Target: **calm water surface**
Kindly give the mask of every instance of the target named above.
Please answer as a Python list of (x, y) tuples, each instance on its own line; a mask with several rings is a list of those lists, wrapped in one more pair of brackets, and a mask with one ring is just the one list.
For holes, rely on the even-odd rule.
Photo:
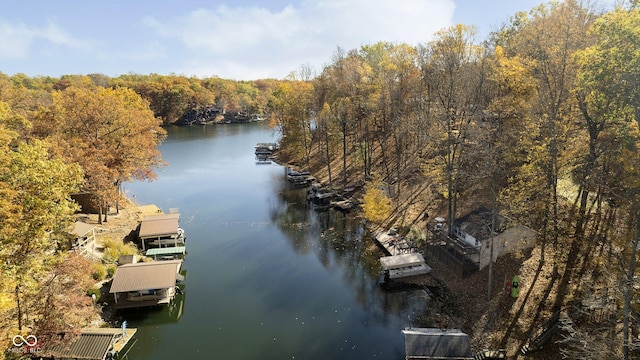
[(155, 204), (167, 212), (178, 207), (187, 238), (187, 254), (183, 267), (186, 272), (184, 292), (172, 306), (154, 310), (121, 313), (122, 319), (138, 329), (137, 340), (129, 354), (130, 359), (404, 359), (403, 339), (400, 331), (425, 311), (427, 300), (421, 292), (384, 293), (377, 285), (380, 251), (371, 246), (371, 241), (354, 215), (333, 211), (318, 213), (307, 206), (304, 189), (291, 189), (284, 177), (285, 169), (277, 164), (257, 164), (252, 153), (255, 143), (275, 141), (275, 133), (261, 124), (168, 128), (169, 136), (160, 148), (168, 165), (158, 171), (158, 180), (125, 184), (126, 193), (140, 204)]

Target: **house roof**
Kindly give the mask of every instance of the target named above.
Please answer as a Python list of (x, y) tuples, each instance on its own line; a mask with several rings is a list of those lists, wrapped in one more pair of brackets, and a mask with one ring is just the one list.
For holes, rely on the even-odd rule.
[(422, 328), (409, 328), (402, 330), (405, 340), (406, 359), (430, 359), (434, 360), (449, 359), (453, 360), (455, 359), (462, 360), (473, 359), (469, 336), (460, 330), (456, 329)]
[(88, 224), (80, 221), (76, 221), (74, 225), (74, 228), (73, 233), (78, 237), (82, 237), (93, 230), (95, 227), (94, 225)]
[(409, 253), (400, 255), (380, 257), (380, 261), (382, 266), (385, 270), (403, 267), (408, 266), (424, 264), (425, 261), (422, 255), (418, 253)]
[(141, 238), (167, 235), (177, 234), (179, 225), (178, 226), (179, 214), (175, 213), (171, 214), (147, 215), (142, 219), (140, 226), (139, 235)]
[[(492, 224), (492, 210), (483, 207), (481, 207), (455, 220), (454, 224), (459, 227), (461, 230), (479, 240), (489, 239), (491, 235), (490, 229)], [(511, 225), (508, 218), (496, 213), (494, 228), (494, 235), (503, 232)]]
[(182, 260), (169, 260), (171, 261), (146, 262), (127, 264), (118, 267), (114, 276), (109, 293), (113, 293), (157, 289), (164, 289), (175, 286)]

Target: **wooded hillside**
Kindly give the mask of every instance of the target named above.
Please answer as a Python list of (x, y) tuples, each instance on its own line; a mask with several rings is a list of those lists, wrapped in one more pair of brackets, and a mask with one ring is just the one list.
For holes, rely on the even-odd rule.
[(316, 172), (333, 187), (348, 187), (376, 179), (392, 187), (392, 201), (396, 209), (379, 224), (426, 229), (426, 216), (446, 216), (450, 234), (455, 219), (480, 206), (511, 217), (539, 233), (534, 253), (539, 263), (522, 289), (525, 295), (509, 306), (506, 317), (500, 318), (495, 308), (484, 314), (505, 326), (489, 334), (473, 334), (491, 339), (487, 345), (508, 348), (512, 357), (541, 324), (556, 312), (575, 321), (564, 321), (555, 352), (569, 359), (633, 358), (638, 344), (636, 253), (640, 234), (639, 190), (640, 100), (640, 9), (636, 3), (605, 12), (570, 1), (542, 5), (526, 13), (519, 13), (487, 39), (477, 39), (472, 26), (457, 25), (439, 32), (432, 41), (417, 45), (378, 43), (347, 51), (338, 50), (330, 62), (314, 80), (281, 82), (275, 94), (273, 116), (283, 135), (280, 156), (288, 162)]

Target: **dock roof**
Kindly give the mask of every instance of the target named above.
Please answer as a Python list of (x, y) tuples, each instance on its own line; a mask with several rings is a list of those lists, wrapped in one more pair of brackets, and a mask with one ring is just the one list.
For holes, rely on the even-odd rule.
[(460, 360), (473, 360), (469, 336), (460, 330), (456, 329), (424, 328), (409, 328), (402, 330), (405, 340), (406, 359), (424, 359), (441, 360), (445, 359)]
[(179, 246), (177, 247), (155, 248), (150, 249), (146, 251), (145, 256), (151, 257), (152, 256), (166, 255), (181, 254), (185, 254), (187, 249), (183, 246)]
[(114, 276), (112, 284), (109, 293), (115, 293), (155, 289), (164, 289), (172, 287), (176, 285), (176, 281), (179, 277), (179, 272), (182, 260), (171, 260), (167, 261), (157, 261), (127, 264), (118, 267)]
[(386, 270), (403, 267), (424, 264), (425, 262), (423, 256), (419, 253), (409, 253), (405, 254), (391, 256), (381, 257), (380, 260), (382, 267)]
[(175, 213), (170, 214), (147, 215), (142, 219), (140, 226), (139, 235), (141, 238), (177, 234), (178, 230), (179, 214)]
[[(62, 358), (92, 360), (103, 360), (107, 358), (107, 353), (111, 350), (115, 348), (116, 338), (121, 338), (123, 333), (122, 329), (116, 328), (98, 328), (94, 329), (83, 329), (78, 337), (67, 346), (61, 344), (48, 348), (44, 346), (41, 353), (38, 354), (45, 357)], [(125, 342), (129, 340), (135, 333), (135, 329), (127, 331), (127, 338)]]

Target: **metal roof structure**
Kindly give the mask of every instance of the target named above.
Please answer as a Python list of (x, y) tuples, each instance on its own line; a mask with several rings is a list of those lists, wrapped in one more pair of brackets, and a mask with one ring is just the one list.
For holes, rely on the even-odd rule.
[(405, 254), (390, 256), (381, 257), (380, 260), (382, 266), (385, 270), (423, 264), (426, 262), (423, 257), (420, 253), (408, 253)]
[(183, 246), (179, 246), (177, 247), (155, 248), (150, 249), (146, 251), (145, 256), (149, 257), (166, 255), (183, 254), (183, 256), (186, 252), (186, 248)]
[(457, 360), (473, 360), (469, 336), (460, 330), (456, 329), (424, 328), (408, 328), (402, 330), (405, 340), (406, 359)]
[(156, 289), (165, 289), (175, 286), (177, 281), (182, 260), (169, 260), (167, 261), (158, 261), (133, 263), (119, 266), (116, 271), (109, 293), (116, 293)]
[[(108, 358), (108, 353), (117, 351), (125, 345), (135, 333), (135, 329), (131, 329), (127, 331), (127, 338), (122, 338), (123, 330), (118, 328), (97, 328), (93, 329), (83, 329), (77, 339), (73, 340), (71, 344), (65, 345), (61, 344), (49, 348), (43, 347), (42, 352), (38, 352), (38, 356), (46, 358), (54, 358), (92, 360), (104, 360)], [(124, 345), (118, 346), (114, 346), (118, 342), (123, 342), (120, 340), (124, 340)]]
[(144, 217), (140, 224), (139, 237), (141, 238), (156, 237), (161, 236), (174, 235), (178, 233), (179, 214), (175, 213), (168, 214), (148, 215)]

